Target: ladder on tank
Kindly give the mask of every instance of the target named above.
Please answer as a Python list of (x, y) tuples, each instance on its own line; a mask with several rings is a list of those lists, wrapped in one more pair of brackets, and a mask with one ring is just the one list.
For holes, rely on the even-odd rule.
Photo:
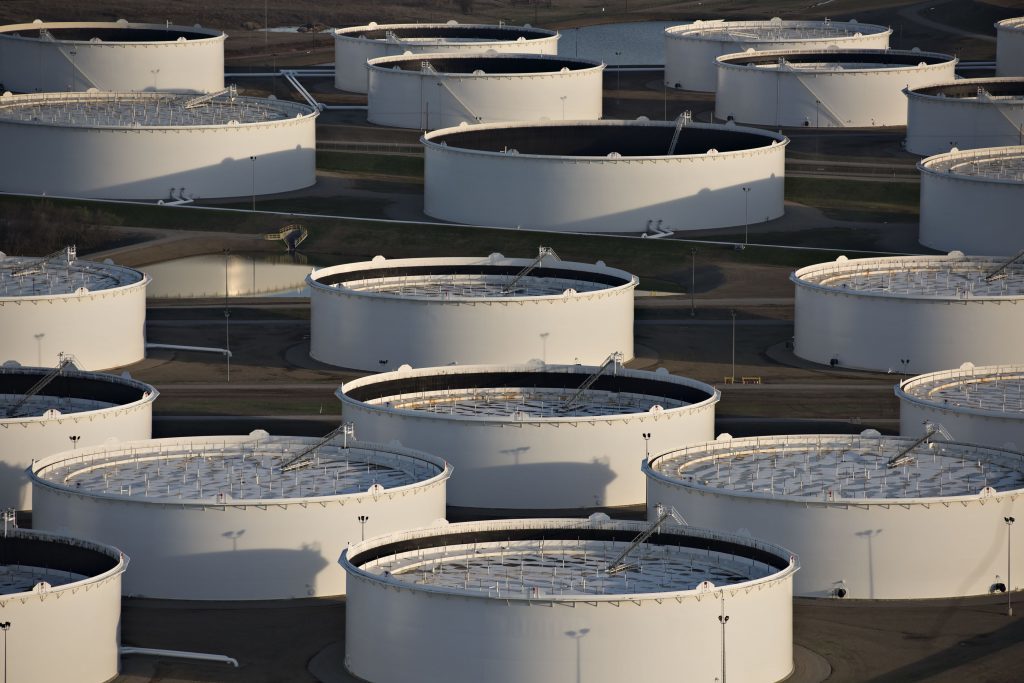
[(1021, 250), (1014, 256), (994, 270), (988, 273), (984, 277), (984, 282), (990, 282), (1007, 277), (1006, 271), (1013, 265), (1021, 260), (1024, 256), (1024, 250)]
[(68, 266), (77, 260), (77, 251), (76, 246), (72, 245), (56, 251), (36, 260), (30, 262), (12, 273), (12, 276), (19, 277), (41, 273), (48, 264), (64, 256)]
[(287, 472), (305, 468), (310, 466), (314, 463), (310, 456), (319, 449), (327, 444), (339, 435), (343, 436), (343, 448), (347, 448), (347, 442), (349, 437), (355, 438), (354, 427), (354, 423), (349, 422), (345, 422), (324, 436), (314, 444), (301, 452), (293, 458), (281, 466), (281, 472)]
[(73, 360), (71, 357), (61, 354), (60, 360), (57, 366), (51, 369), (27, 391), (11, 406), (7, 410), (5, 417), (10, 418), (15, 417), (19, 409), (40, 392), (62, 373), (67, 366), (72, 364)]
[(916, 448), (924, 443), (929, 442), (935, 434), (939, 434), (944, 437), (947, 441), (952, 441), (952, 437), (941, 424), (933, 423), (926, 423), (926, 432), (923, 436), (916, 440), (909, 446), (890, 458), (886, 465), (888, 469), (894, 469), (903, 466), (913, 464), (917, 460), (909, 454)]
[(538, 251), (538, 256), (529, 264), (517, 273), (513, 278), (501, 291), (502, 294), (507, 294), (513, 291), (520, 280), (528, 275), (535, 269), (541, 265), (545, 257), (549, 256), (557, 260), (561, 260), (553, 248), (541, 246)]
[(437, 76), (437, 84), (447, 91), (451, 96), (470, 116), (474, 121), (479, 122), (483, 121), (482, 117), (478, 116), (440, 77), (429, 61), (423, 60), (421, 63), (421, 71), (425, 73)]
[(676, 120), (675, 127), (667, 153), (668, 156), (673, 155), (683, 128), (692, 122), (692, 113), (688, 110), (682, 113)]
[(588, 389), (594, 385), (606, 369), (611, 365), (615, 370), (622, 363), (624, 357), (621, 352), (617, 351), (610, 354), (598, 368), (582, 382), (573, 395), (560, 406), (561, 411), (569, 410), (583, 395)]
[(679, 525), (688, 526), (686, 520), (678, 513), (674, 507), (658, 505), (657, 509), (659, 513), (657, 519), (635, 537), (626, 549), (612, 562), (608, 566), (605, 571), (608, 574), (616, 574), (631, 569), (634, 565), (625, 561), (630, 553), (656, 533), (661, 524), (671, 518)]
[(232, 102), (237, 96), (237, 87), (234, 83), (226, 88), (192, 98), (184, 102), (183, 108), (187, 110), (203, 106), (215, 99), (222, 96), (227, 95)]
[(305, 225), (299, 224), (289, 224), (284, 227), (278, 232), (264, 234), (264, 240), (269, 241), (273, 241), (280, 240), (284, 242), (286, 247), (289, 252), (294, 252), (300, 244), (308, 238), (308, 230)]

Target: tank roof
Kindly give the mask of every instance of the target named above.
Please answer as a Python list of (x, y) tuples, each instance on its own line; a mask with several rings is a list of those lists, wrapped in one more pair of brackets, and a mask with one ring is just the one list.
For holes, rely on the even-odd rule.
[(423, 136), (422, 141), (428, 146), (435, 145), (487, 153), (530, 156), (628, 158), (633, 157), (665, 157), (743, 152), (788, 143), (788, 137), (759, 129), (725, 124), (706, 124), (690, 122), (683, 126), (675, 148), (670, 155), (668, 149), (675, 131), (675, 121), (652, 121), (598, 120), (594, 121), (525, 122), (471, 125), (437, 130)]
[(305, 105), (276, 99), (234, 96), (226, 93), (218, 96), (160, 92), (90, 92), (28, 94), (14, 95), (7, 93), (0, 96), (0, 122), (80, 128), (173, 128), (227, 126), (266, 123), (316, 116), (318, 112)]
[[(602, 63), (598, 61), (544, 55), (499, 53), (491, 55), (447, 53), (379, 57), (368, 61), (370, 68), (391, 70), (395, 69), (408, 72), (484, 76), (549, 73), (558, 73), (564, 71), (578, 71), (603, 67)], [(429, 64), (429, 70), (423, 67)]]
[(958, 369), (937, 372), (920, 375), (901, 382), (896, 392), (899, 396), (936, 407), (957, 411), (971, 412), (1015, 419), (1024, 419), (1024, 366), (1018, 365), (988, 366), (977, 367), (969, 363)]
[[(21, 401), (31, 388), (54, 369), (47, 368), (0, 366), (0, 424), (12, 420), (57, 418), (63, 415), (79, 414), (155, 400), (160, 394), (154, 387), (132, 379), (109, 374), (65, 369), (44, 387), (42, 391), (25, 402)], [(14, 415), (5, 415), (20, 402)]]
[(119, 573), (127, 566), (128, 560), (115, 548), (74, 538), (34, 531), (8, 528), (0, 539), (0, 603), (10, 598), (24, 599), (27, 594), (43, 594), (79, 583)]
[(775, 70), (852, 71), (915, 68), (959, 61), (956, 57), (948, 54), (909, 50), (865, 49), (859, 50), (830, 49), (826, 50), (777, 50), (733, 53), (718, 57), (718, 62), (727, 66), (757, 68)]
[(1015, 17), (1002, 20), (995, 23), (994, 26), (998, 29), (1013, 31), (1024, 31), (1024, 17)]
[(111, 290), (149, 281), (148, 275), (138, 270), (116, 265), (77, 259), (60, 258), (41, 262), (39, 257), (8, 256), (0, 252), (0, 299), (61, 296), (74, 294), (83, 288), (89, 292)]
[(571, 421), (654, 414), (718, 400), (718, 392), (711, 386), (662, 371), (650, 372), (618, 368), (614, 372), (609, 368), (572, 401), (580, 388), (598, 369), (594, 366), (572, 365), (548, 365), (538, 364), (517, 366), (480, 365), (474, 366), (448, 366), (413, 370), (408, 368), (366, 377), (345, 383), (335, 394), (342, 400), (359, 402), (388, 411), (405, 411), (452, 419), (528, 422)]
[(336, 37), (386, 41), (399, 43), (406, 41), (413, 43), (420, 42), (513, 42), (519, 39), (528, 40), (552, 37), (558, 35), (557, 31), (527, 26), (476, 24), (462, 24), (453, 21), (446, 23), (426, 23), (422, 24), (408, 23), (382, 24), (373, 23), (366, 25), (336, 29), (335, 33)]
[(160, 43), (194, 41), (215, 38), (227, 38), (223, 31), (206, 28), (196, 25), (191, 27), (167, 24), (132, 23), (122, 20), (111, 22), (45, 22), (37, 20), (33, 22), (0, 26), (0, 39), (7, 37), (47, 41), (89, 43)]
[(783, 42), (790, 41), (831, 40), (866, 35), (892, 32), (892, 28), (871, 24), (861, 24), (854, 20), (848, 21), (792, 21), (776, 18), (766, 21), (729, 21), (725, 20), (697, 21), (689, 24), (667, 28), (665, 33), (674, 38), (741, 42)]
[(796, 570), (796, 558), (784, 549), (745, 538), (688, 527), (665, 524), (628, 553), (622, 561), (620, 557), (649, 525), (643, 522), (612, 521), (598, 514), (602, 520), (516, 520), (454, 524), (380, 537), (350, 547), (343, 556), (342, 563), (373, 579), (417, 590), (508, 600), (585, 600), (606, 601), (632, 595), (638, 596), (707, 591), (780, 578)]
[(626, 272), (606, 267), (602, 264), (592, 265), (561, 261), (555, 256), (547, 257), (524, 275), (519, 274), (534, 263), (534, 259), (509, 259), (497, 253), (485, 258), (435, 258), (386, 260), (382, 256), (366, 262), (329, 267), (313, 271), (308, 277), (310, 285), (350, 292), (402, 298), (443, 301), (554, 297), (561, 297), (569, 290), (586, 293), (624, 286), (635, 286), (637, 278)]
[(1019, 185), (1024, 184), (1024, 146), (1006, 146), (953, 151), (932, 156), (924, 159), (918, 163), (919, 170), (936, 174), (955, 176), (962, 179), (986, 182), (995, 182)]
[(892, 500), (984, 495), (983, 490), (990, 486), (996, 492), (1018, 491), (1024, 487), (1024, 460), (1018, 452), (938, 440), (922, 443), (913, 437), (884, 436), (870, 430), (860, 435), (798, 435), (738, 438), (725, 438), (659, 455), (644, 466), (660, 478), (687, 487), (715, 490), (736, 495), (828, 503), (845, 500), (874, 502)]
[(962, 79), (947, 83), (911, 88), (907, 90), (908, 95), (949, 99), (956, 101), (966, 101), (996, 104), (1003, 104), (1010, 100), (1024, 100), (1024, 78), (980, 78)]
[(848, 259), (841, 257), (837, 261), (818, 264), (802, 268), (791, 275), (791, 280), (798, 285), (814, 287), (852, 294), (897, 298), (970, 300), (968, 299), (1017, 298), (1024, 296), (1024, 263), (1008, 263), (1009, 259), (977, 256), (966, 256), (955, 252), (948, 256), (919, 256)]
[[(447, 478), (451, 470), (442, 459), (398, 446), (354, 441), (340, 442), (339, 437), (324, 445), (318, 438), (273, 436), (259, 430), (248, 436), (216, 436), (150, 440), (68, 451), (37, 462), (32, 467), (32, 479), (82, 495), (123, 498), (141, 502), (210, 503), (321, 499), (347, 496), (372, 495)], [(309, 464), (296, 468), (296, 462)]]

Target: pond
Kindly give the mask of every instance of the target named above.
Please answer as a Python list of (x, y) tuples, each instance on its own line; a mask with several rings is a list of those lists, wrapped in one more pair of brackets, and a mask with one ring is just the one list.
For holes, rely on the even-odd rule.
[(231, 254), (226, 258), (222, 255), (205, 255), (176, 259), (140, 267), (153, 278), (147, 290), (147, 299), (224, 297), (226, 283), (230, 297), (272, 296), (291, 297), (306, 297), (310, 294), (304, 280), (313, 268), (302, 256), (259, 254)]

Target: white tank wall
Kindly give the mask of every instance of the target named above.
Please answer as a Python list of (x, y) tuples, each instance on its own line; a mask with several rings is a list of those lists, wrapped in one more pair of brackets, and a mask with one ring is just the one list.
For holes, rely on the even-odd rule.
[(375, 496), (369, 493), (336, 496), (240, 502), (217, 505), (215, 501), (166, 503), (115, 496), (81, 495), (33, 480), (33, 523), (35, 527), (115, 545), (132, 556), (132, 570), (124, 578), (124, 592), (127, 596), (179, 600), (270, 600), (345, 595), (345, 573), (336, 563), (345, 547), (361, 540), (363, 529), (357, 517), (366, 516), (365, 537), (425, 526), (446, 517), (445, 474), (431, 482), (390, 489)]
[(1024, 123), (1024, 100), (1018, 98), (1010, 100), (983, 102), (952, 97), (940, 97), (907, 93), (908, 103), (908, 114), (906, 150), (911, 153), (926, 156), (948, 152), (953, 147), (960, 149), (971, 149), (1010, 145), (1020, 145)]
[[(1007, 529), (1002, 517), (1024, 513), (1024, 499), (1012, 491), (984, 501), (976, 496), (957, 497), (949, 504), (936, 499), (900, 504), (857, 500), (855, 504), (831, 504), (804, 500), (793, 502), (754, 496), (723, 495), (709, 490), (699, 491), (648, 476), (647, 498), (649, 519), (656, 504), (671, 505), (691, 524), (732, 532), (744, 530), (754, 537), (788, 547), (801, 557), (801, 569), (795, 578), (794, 594), (809, 597), (829, 597), (836, 587), (846, 587), (848, 599), (919, 599), (989, 594), (992, 584), (1006, 581)], [(1014, 543), (1013, 561), (1018, 567), (1024, 559), (1024, 543)], [(1017, 572), (1013, 578), (1013, 590), (1024, 588), (1024, 581)]]
[[(385, 61), (369, 67), (368, 121), (378, 125), (425, 130), (452, 127), (464, 123), (519, 121), (597, 119), (602, 117), (602, 91), (603, 65), (564, 72), (521, 74), (494, 73), (480, 75), (394, 70)], [(436, 58), (442, 55), (423, 55)]]
[(902, 89), (931, 85), (954, 80), (956, 59), (946, 62), (920, 67), (835, 71), (802, 71), (755, 68), (718, 62), (718, 83), (715, 108), (715, 117), (723, 120), (731, 117), (738, 122), (758, 125), (803, 127), (858, 127), (903, 126), (907, 125), (907, 103)]
[(145, 307), (146, 289), (150, 280), (147, 275), (140, 282), (114, 289), (54, 296), (34, 296), (0, 297), (0, 363), (11, 361), (27, 366), (55, 366), (61, 353), (74, 355), (79, 367), (89, 370), (104, 370), (133, 364), (145, 358)]
[(167, 199), (182, 188), (186, 196), (196, 198), (245, 197), (266, 194), (305, 188), (315, 183), (315, 117), (311, 115), (299, 119), (221, 127), (111, 129), (58, 127), (0, 122), (0, 147), (20, 163), (0, 165), (0, 185), (6, 192), (95, 198), (152, 200)]
[[(557, 296), (456, 299), (428, 299), (361, 292), (318, 284), (310, 280), (311, 327), (310, 354), (315, 359), (335, 366), (375, 372), (397, 368), (404, 364), (419, 367), (489, 363), (515, 364), (537, 359), (550, 363), (577, 363), (599, 365), (612, 351), (621, 351), (627, 361), (634, 357), (633, 304), (636, 279), (617, 287)], [(406, 259), (380, 262), (380, 266), (419, 263), (490, 263), (490, 259), (450, 258), (446, 259)], [(349, 269), (345, 266), (336, 266), (313, 272), (318, 278)], [(533, 260), (500, 258), (494, 262), (526, 267)], [(575, 264), (555, 260), (546, 265), (571, 269)], [(586, 266), (579, 270), (585, 279)], [(592, 271), (608, 270), (591, 266)], [(617, 270), (626, 279), (631, 275)]]
[(997, 40), (996, 51), (996, 76), (1024, 76), (1024, 17), (1020, 17), (995, 23)]
[(111, 439), (126, 441), (151, 438), (152, 433), (152, 404), (160, 394), (155, 389), (148, 397), (127, 405), (66, 414), (55, 417), (0, 418), (0, 508), (32, 509), (30, 481), (24, 471), (32, 462), (66, 450), (73, 443), (69, 437), (78, 436), (77, 448), (84, 448), (102, 444)]
[[(552, 231), (583, 232), (644, 232), (655, 223), (668, 230), (700, 230), (766, 222), (784, 215), (785, 151), (788, 139), (768, 147), (719, 154), (666, 157), (551, 157), (461, 150), (450, 145), (425, 144), (424, 210), (428, 216), (458, 223)], [(745, 205), (743, 187), (750, 187)], [(697, 128), (708, 124), (689, 124)]]
[[(967, 253), (1011, 257), (1023, 247), (1024, 229), (1020, 219), (1024, 212), (1024, 183), (982, 179), (930, 170), (924, 167), (926, 160), (917, 166), (921, 170), (919, 240), (925, 246), (944, 251), (958, 250)], [(973, 357), (965, 356), (943, 367), (954, 367)], [(1012, 359), (981, 360), (977, 363), (1008, 362)], [(1024, 153), (1024, 147), (1006, 148)]]
[(422, 411), (401, 411), (354, 401), (343, 394), (344, 386), (336, 393), (341, 400), (344, 419), (353, 422), (360, 438), (386, 442), (393, 440), (439, 455), (453, 465), (455, 473), (448, 486), (448, 504), (455, 506), (512, 509), (562, 509), (640, 504), (644, 498), (644, 480), (639, 468), (645, 453), (644, 433), (650, 433), (650, 450), (664, 449), (714, 438), (714, 412), (718, 394), (699, 404), (653, 413), (631, 413), (621, 416), (566, 418), (543, 420), (480, 417), (463, 419)]
[[(727, 38), (714, 40), (693, 38), (673, 33), (671, 28), (665, 31), (665, 82), (667, 86), (686, 90), (714, 92), (717, 87), (717, 57), (728, 54), (750, 50), (807, 50), (824, 49), (834, 46), (844, 49), (888, 49), (892, 29), (856, 36), (845, 36), (837, 35), (829, 38), (782, 40), (778, 41), (768, 40), (743, 41)], [(696, 24), (744, 24), (749, 22), (705, 21), (689, 25), (684, 28), (695, 28)], [(822, 22), (787, 22), (781, 25), (800, 24), (818, 25)], [(833, 25), (843, 26), (846, 22), (832, 22)], [(754, 22), (761, 25), (768, 22)]]
[[(5, 637), (8, 650), (4, 667), (9, 681), (23, 683), (52, 683), (56, 681), (74, 681), (82, 683), (104, 683), (112, 680), (120, 673), (120, 641), (121, 581), (128, 559), (123, 558), (115, 568), (98, 576), (51, 588), (43, 593), (27, 592), (0, 596), (0, 610), (3, 620), (11, 623)], [(46, 534), (32, 534), (44, 539)]]
[[(48, 41), (0, 33), (0, 89), (18, 92), (53, 92), (84, 91), (93, 88), (103, 91), (165, 91), (210, 92), (224, 88), (224, 44), (227, 36), (223, 33), (193, 40), (161, 42), (128, 42)], [(119, 28), (119, 24), (100, 22), (48, 22), (40, 25), (53, 28)], [(5, 31), (38, 30), (39, 24), (30, 23), (3, 27)], [(164, 25), (126, 24), (122, 27), (167, 30)], [(180, 27), (185, 31), (194, 32), (198, 29)]]
[(518, 53), (556, 55), (559, 36), (555, 35), (535, 39), (515, 41), (481, 41), (447, 42), (443, 40), (418, 40), (414, 42), (394, 42), (382, 40), (371, 40), (345, 35), (335, 31), (335, 88), (353, 93), (368, 93), (367, 60), (381, 57), (401, 55), (406, 53), (415, 54), (445, 52), (459, 54), (485, 53), (491, 51), (498, 53)]

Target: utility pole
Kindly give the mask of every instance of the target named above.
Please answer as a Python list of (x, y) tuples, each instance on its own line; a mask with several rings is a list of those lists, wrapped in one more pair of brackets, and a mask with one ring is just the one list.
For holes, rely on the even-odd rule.
[(724, 589), (721, 593), (721, 613), (718, 617), (721, 627), (721, 683), (726, 683), (726, 626), (730, 618), (725, 612), (725, 596)]
[(1011, 535), (1012, 526), (1015, 521), (1014, 517), (1010, 516), (1003, 519), (1007, 526), (1007, 579), (1006, 583), (1007, 597), (1007, 616), (1013, 617), (1012, 598), (1011, 563)]
[(230, 249), (224, 249), (225, 295), (225, 305), (224, 309), (225, 325), (225, 355), (227, 363), (227, 382), (230, 382), (231, 355), (230, 354), (230, 329), (229, 322), (230, 318), (229, 301), (229, 261)]
[(690, 248), (691, 258), (691, 290), (690, 294), (691, 304), (691, 309), (690, 313), (691, 317), (695, 317), (695, 259), (697, 251), (695, 247)]
[(735, 372), (736, 362), (736, 310), (731, 308), (730, 313), (732, 320), (732, 351), (731, 374), (732, 380), (735, 384), (736, 370)]

